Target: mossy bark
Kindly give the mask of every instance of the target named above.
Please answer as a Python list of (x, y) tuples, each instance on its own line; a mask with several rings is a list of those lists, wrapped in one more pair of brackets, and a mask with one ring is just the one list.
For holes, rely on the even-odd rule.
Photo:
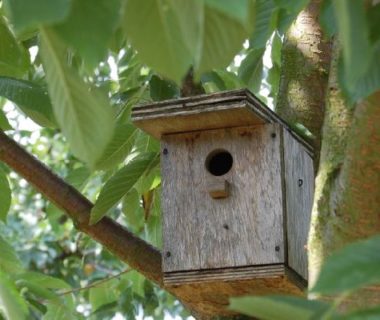
[[(330, 53), (329, 45), (324, 41), (316, 20), (318, 15), (319, 1), (313, 1), (300, 15), (288, 33), (283, 51), (283, 66), (277, 110), (279, 114), (291, 123), (300, 122), (312, 132), (316, 138), (314, 142), (317, 158), (320, 157), (315, 184), (315, 192), (308, 246), (309, 258), (309, 286), (313, 286), (320, 272), (323, 261), (335, 251), (348, 243), (380, 232), (380, 91), (376, 92), (372, 96), (352, 107), (347, 104), (340, 91), (337, 79), (337, 62), (339, 58), (339, 43), (334, 46), (334, 55), (330, 71), (326, 70)], [(354, 299), (356, 305), (380, 302), (379, 288), (372, 288)]]
[(331, 46), (329, 41), (325, 40), (320, 26), (318, 20), (321, 2), (320, 0), (314, 0), (302, 11), (287, 32), (282, 51), (282, 70), (279, 89), (278, 100), (276, 108), (277, 113), (285, 119), (291, 124), (299, 123), (306, 127), (314, 136), (312, 143), (316, 151), (316, 163), (317, 165), (320, 146), (320, 134), (323, 121), (325, 96), (325, 92), (327, 87)]

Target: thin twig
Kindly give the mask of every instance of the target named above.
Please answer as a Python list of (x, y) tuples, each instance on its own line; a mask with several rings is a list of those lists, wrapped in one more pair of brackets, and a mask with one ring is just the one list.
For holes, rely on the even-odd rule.
[(127, 273), (131, 271), (131, 269), (127, 269), (113, 276), (102, 279), (103, 280), (96, 281), (87, 286), (76, 288), (58, 293), (58, 296), (61, 296), (77, 292), (90, 289), (91, 288), (96, 287), (107, 282), (119, 277), (122, 275)]

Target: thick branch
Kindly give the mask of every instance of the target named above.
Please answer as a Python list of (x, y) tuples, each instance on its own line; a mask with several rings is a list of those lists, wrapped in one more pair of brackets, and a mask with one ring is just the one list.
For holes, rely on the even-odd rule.
[(21, 147), (0, 130), (0, 160), (4, 162), (24, 178), (30, 183), (58, 207), (65, 211), (73, 220), (76, 227), (81, 231), (87, 234), (92, 238), (103, 245), (111, 252), (134, 269), (140, 272), (147, 278), (160, 286), (163, 286), (161, 264), (161, 255), (159, 251), (141, 239), (137, 237), (125, 228), (113, 220), (106, 217), (91, 227), (88, 223), (93, 204), (75, 189), (69, 185)]

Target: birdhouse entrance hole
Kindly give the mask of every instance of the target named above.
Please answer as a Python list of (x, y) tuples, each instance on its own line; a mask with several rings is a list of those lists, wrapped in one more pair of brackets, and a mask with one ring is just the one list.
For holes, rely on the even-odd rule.
[(213, 151), (207, 156), (205, 166), (206, 164), (206, 168), (212, 175), (216, 176), (220, 176), (224, 175), (229, 172), (232, 167), (233, 163), (233, 158), (230, 152), (227, 151), (222, 149), (218, 149)]

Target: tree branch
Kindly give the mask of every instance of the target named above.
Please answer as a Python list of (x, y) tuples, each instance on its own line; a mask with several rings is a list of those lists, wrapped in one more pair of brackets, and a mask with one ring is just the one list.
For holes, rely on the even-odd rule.
[(60, 178), (38, 160), (27, 152), (14, 141), (0, 130), (0, 160), (9, 166), (37, 189), (58, 207), (65, 211), (74, 222), (77, 229), (87, 234), (92, 238), (103, 245), (111, 252), (134, 269), (141, 273), (147, 278), (162, 287), (163, 283), (161, 264), (161, 253), (155, 248), (129, 231), (121, 225), (109, 218), (105, 217), (95, 225), (88, 225), (90, 214), (93, 204), (79, 192)]

